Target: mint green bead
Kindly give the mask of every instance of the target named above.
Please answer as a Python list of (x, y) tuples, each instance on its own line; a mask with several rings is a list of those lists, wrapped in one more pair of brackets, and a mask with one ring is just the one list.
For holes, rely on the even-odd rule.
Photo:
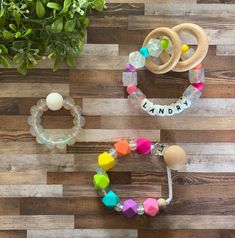
[(163, 40), (162, 38), (160, 42), (163, 49), (167, 49), (169, 45), (169, 41), (168, 40), (164, 38)]
[(106, 207), (110, 208), (114, 208), (120, 200), (118, 196), (111, 190), (102, 198), (102, 202)]

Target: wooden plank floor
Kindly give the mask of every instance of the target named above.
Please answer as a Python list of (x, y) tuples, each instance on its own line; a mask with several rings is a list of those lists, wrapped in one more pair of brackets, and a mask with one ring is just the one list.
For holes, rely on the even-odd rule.
[[(109, 0), (105, 12), (91, 16), (86, 45), (75, 69), (64, 68), (53, 74), (49, 68), (51, 63), (46, 60), (40, 63), (39, 68), (31, 71), (24, 77), (17, 74), (15, 70), (0, 69), (0, 238), (74, 238), (78, 237), (151, 238), (230, 238), (235, 237), (235, 17), (235, 0), (192, 0), (182, 1), (138, 0), (133, 4), (128, 0)], [(201, 100), (185, 113), (171, 118), (153, 118), (131, 108), (121, 82), (121, 73), (130, 52), (139, 48), (147, 32), (158, 26), (170, 26), (185, 22), (194, 22), (203, 26), (208, 34), (210, 45), (208, 56), (204, 61), (206, 72), (206, 87)], [(150, 219), (146, 216), (127, 219), (102, 206), (92, 186), (92, 176), (96, 168), (97, 153), (107, 150), (117, 138), (137, 138), (140, 134), (168, 144), (177, 143), (183, 146), (188, 154), (189, 164), (186, 169), (173, 173), (174, 199), (171, 206), (154, 219)], [(45, 97), (51, 90), (74, 97), (77, 103), (82, 106), (87, 122), (78, 142), (74, 145), (68, 147), (65, 153), (51, 154), (43, 147), (37, 144), (28, 132), (27, 119), (30, 107), (40, 98)], [(130, 156), (120, 161), (118, 166), (110, 173), (114, 188), (124, 197), (132, 195), (139, 200), (149, 195), (160, 196), (167, 196), (167, 182), (163, 163), (159, 160), (137, 156)], [(187, 73), (170, 73), (160, 76), (152, 74), (146, 70), (140, 70), (139, 75), (141, 88), (149, 98), (157, 98), (164, 102), (180, 96), (188, 84)], [(50, 130), (71, 128), (72, 119), (66, 111), (60, 111), (55, 113), (47, 112), (43, 119), (43, 125)], [(184, 38), (185, 42), (194, 44), (193, 38)]]

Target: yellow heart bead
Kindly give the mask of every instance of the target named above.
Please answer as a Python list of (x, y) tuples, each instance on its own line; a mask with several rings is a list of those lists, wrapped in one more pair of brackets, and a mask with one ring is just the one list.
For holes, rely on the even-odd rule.
[(101, 154), (98, 157), (98, 165), (103, 169), (106, 171), (114, 167), (115, 163), (115, 158), (110, 155), (109, 153), (105, 152)]

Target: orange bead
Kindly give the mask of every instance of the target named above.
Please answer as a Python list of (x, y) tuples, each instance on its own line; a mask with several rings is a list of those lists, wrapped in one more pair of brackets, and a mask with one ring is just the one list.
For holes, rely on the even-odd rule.
[(118, 156), (121, 156), (119, 157), (126, 155), (130, 153), (131, 151), (129, 144), (127, 140), (122, 140), (114, 144), (114, 147), (118, 154)]

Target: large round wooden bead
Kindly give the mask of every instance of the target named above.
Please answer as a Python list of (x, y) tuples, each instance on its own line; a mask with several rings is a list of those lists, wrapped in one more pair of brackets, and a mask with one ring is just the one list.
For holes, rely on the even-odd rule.
[(49, 109), (53, 111), (56, 111), (61, 109), (63, 105), (63, 96), (62, 98), (61, 94), (54, 92), (52, 93), (50, 93), (46, 98), (46, 103)]
[(187, 160), (185, 151), (179, 146), (175, 145), (169, 147), (164, 150), (164, 160), (166, 164), (170, 169), (174, 170), (178, 170), (182, 168), (187, 164)]

